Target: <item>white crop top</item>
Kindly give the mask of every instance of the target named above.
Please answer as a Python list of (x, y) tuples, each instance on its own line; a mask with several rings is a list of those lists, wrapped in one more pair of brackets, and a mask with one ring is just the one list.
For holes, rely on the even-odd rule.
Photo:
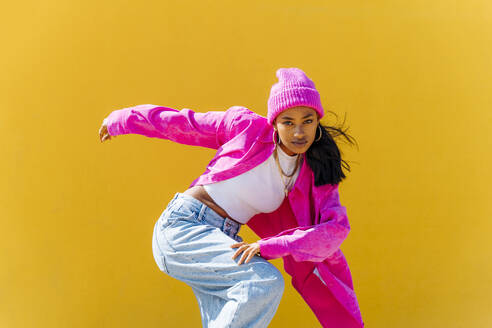
[[(250, 218), (259, 213), (270, 213), (277, 209), (281, 204), (285, 197), (284, 188), (284, 183), (289, 182), (287, 186), (288, 190), (292, 188), (299, 173), (302, 162), (302, 157), (295, 174), (290, 178), (280, 175), (279, 169), (273, 154), (265, 161), (252, 169), (232, 178), (213, 183), (202, 185), (217, 205), (224, 209), (231, 218), (241, 223), (245, 224)], [(284, 173), (290, 175), (295, 167), (298, 155), (290, 156), (283, 151), (281, 147), (277, 146), (280, 164)]]

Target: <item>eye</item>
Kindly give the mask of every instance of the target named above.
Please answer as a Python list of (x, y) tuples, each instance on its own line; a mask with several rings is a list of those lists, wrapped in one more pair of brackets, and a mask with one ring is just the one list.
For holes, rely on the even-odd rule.
[(283, 122), (284, 125), (288, 125), (292, 123), (293, 122), (288, 121)]
[(312, 123), (314, 121), (310, 119), (304, 122), (308, 122), (308, 124)]

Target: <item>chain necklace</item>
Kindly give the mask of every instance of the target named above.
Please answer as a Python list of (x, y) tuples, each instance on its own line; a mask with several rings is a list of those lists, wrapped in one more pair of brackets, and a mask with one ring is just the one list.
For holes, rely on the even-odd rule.
[[(282, 182), (284, 185), (284, 193), (286, 198), (288, 195), (288, 190), (287, 186), (290, 182), (292, 179), (292, 177), (296, 172), (299, 165), (300, 159), (301, 158), (300, 154), (297, 155), (296, 164), (295, 168), (294, 169), (290, 175), (285, 174), (282, 169), (279, 162), (277, 150), (278, 144), (275, 148), (274, 154), (275, 160), (277, 164), (281, 177)], [(284, 176), (291, 179), (287, 182), (289, 183), (285, 183), (283, 177)]]

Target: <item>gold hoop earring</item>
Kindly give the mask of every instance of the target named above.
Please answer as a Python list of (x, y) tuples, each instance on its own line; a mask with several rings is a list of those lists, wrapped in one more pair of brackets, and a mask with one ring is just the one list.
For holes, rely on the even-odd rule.
[(318, 130), (319, 128), (320, 133), (319, 137), (315, 140), (316, 142), (320, 140), (322, 136), (322, 132), (321, 127), (322, 126), (318, 125)]
[[(273, 135), (272, 135), (274, 143), (277, 145), (278, 144), (280, 144), (280, 140), (279, 135), (278, 138), (275, 138), (275, 134), (276, 130), (274, 129), (273, 131)], [(275, 140), (278, 139), (278, 141)], [(276, 134), (278, 135), (278, 133)]]

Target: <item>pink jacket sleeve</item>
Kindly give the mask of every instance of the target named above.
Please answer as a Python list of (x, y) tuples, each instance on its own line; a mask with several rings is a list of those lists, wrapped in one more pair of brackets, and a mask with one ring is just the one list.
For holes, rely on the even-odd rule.
[(167, 107), (148, 104), (144, 104), (112, 111), (103, 121), (107, 126), (108, 132), (111, 136), (127, 134), (140, 134), (148, 137), (165, 139), (188, 145), (201, 146), (214, 149), (218, 149), (221, 145), (227, 141), (229, 129), (223, 127), (224, 124), (228, 124), (229, 120), (223, 120), (226, 116), (229, 118), (233, 111), (219, 111), (197, 112), (187, 108), (179, 110)]
[(258, 241), (260, 248), (261, 256), (267, 259), (272, 259), (285, 256), (290, 255), (297, 261), (306, 261), (321, 262), (338, 250), (343, 241), (345, 240), (350, 230), (350, 226), (347, 217), (346, 208), (339, 203), (338, 185), (327, 185), (316, 187), (318, 192), (314, 194), (316, 206), (319, 210), (320, 218), (320, 223), (308, 226), (304, 226), (285, 230), (275, 236), (264, 238)]

